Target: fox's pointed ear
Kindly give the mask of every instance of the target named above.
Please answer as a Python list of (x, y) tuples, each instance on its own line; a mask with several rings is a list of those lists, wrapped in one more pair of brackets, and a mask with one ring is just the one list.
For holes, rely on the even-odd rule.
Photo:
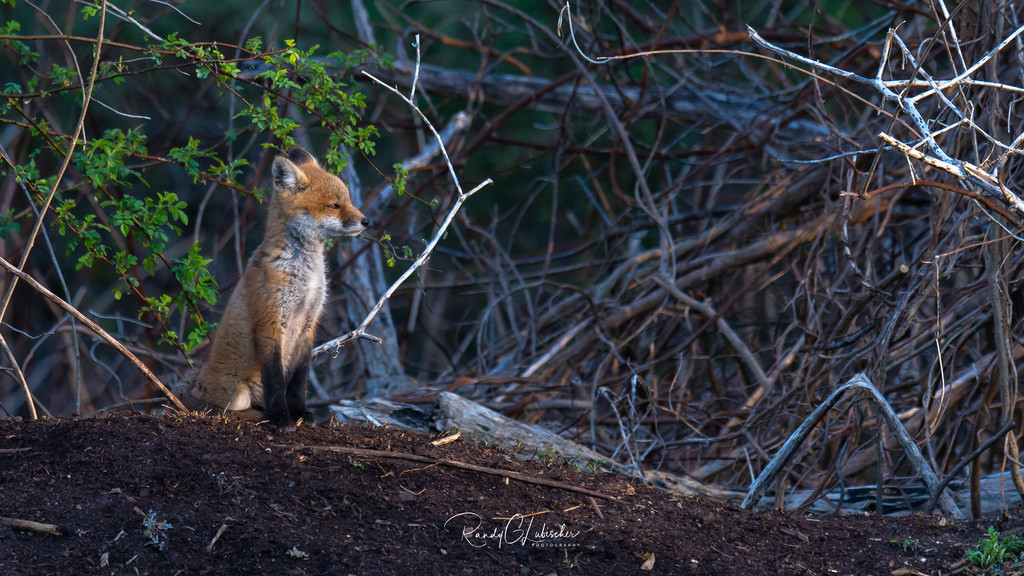
[(280, 190), (290, 193), (295, 193), (308, 186), (308, 178), (297, 165), (287, 158), (279, 156), (274, 159), (272, 170), (273, 182), (275, 190)]
[(307, 163), (311, 163), (315, 166), (319, 167), (317, 160), (303, 148), (296, 146), (290, 148), (287, 153), (290, 161), (297, 165), (302, 165)]

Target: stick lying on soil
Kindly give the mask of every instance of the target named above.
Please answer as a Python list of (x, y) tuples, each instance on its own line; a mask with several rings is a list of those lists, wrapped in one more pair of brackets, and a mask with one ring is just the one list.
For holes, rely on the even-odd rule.
[(14, 518), (0, 517), (0, 524), (5, 525), (13, 529), (55, 535), (59, 536), (63, 534), (57, 525), (42, 523)]
[(352, 455), (367, 459), (378, 458), (395, 459), (426, 463), (432, 465), (443, 465), (501, 477), (506, 477), (528, 483), (557, 488), (590, 496), (613, 501), (617, 501), (616, 497), (590, 490), (570, 484), (508, 470), (489, 468), (445, 458), (438, 458), (413, 454), (356, 448), (344, 446), (316, 445), (307, 446), (280, 444), (274, 444), (273, 447), (291, 450), (303, 450), (326, 451)]

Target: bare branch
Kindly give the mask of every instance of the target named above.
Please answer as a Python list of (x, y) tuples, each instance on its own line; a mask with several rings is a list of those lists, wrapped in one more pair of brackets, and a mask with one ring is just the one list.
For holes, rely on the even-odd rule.
[[(798, 448), (802, 447), (809, 433), (848, 391), (858, 389), (867, 391), (884, 418), (890, 430), (897, 438), (919, 474), (932, 492), (937, 492), (940, 486), (939, 478), (923, 456), (913, 438), (906, 430), (900, 420), (887, 401), (864, 374), (857, 374), (845, 384), (836, 390), (809, 415), (795, 432), (789, 438), (773, 459), (752, 484), (742, 505), (745, 509), (756, 506), (768, 486), (777, 476)], [(938, 502), (943, 513), (955, 518), (964, 517), (948, 492), (943, 491), (938, 496)]]
[(459, 196), (435, 234), (419, 256), (410, 266), (388, 289), (380, 298), (360, 325), (354, 330), (344, 335), (324, 343), (314, 348), (312, 355), (316, 357), (330, 350), (337, 350), (346, 343), (358, 338), (364, 338), (380, 343), (379, 339), (365, 332), (368, 326), (384, 305), (405, 281), (427, 261), (437, 244), (444, 235), (459, 209), (466, 200), (482, 188), (492, 183), (492, 179), (487, 179), (466, 193), (460, 192)]
[(117, 350), (127, 359), (155, 386), (160, 389), (179, 410), (187, 411), (185, 407), (178, 399), (140, 360), (106, 331), (74, 307), (51, 292), (31, 277), (0, 256), (0, 266), (27, 283), (34, 289), (46, 298), (62, 308)]

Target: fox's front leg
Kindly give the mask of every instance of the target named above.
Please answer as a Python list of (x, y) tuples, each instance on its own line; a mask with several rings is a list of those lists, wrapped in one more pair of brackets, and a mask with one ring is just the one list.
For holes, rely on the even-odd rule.
[(294, 429), (295, 422), (290, 413), (287, 394), (289, 386), (285, 379), (284, 374), (280, 347), (274, 343), (271, 350), (267, 350), (266, 354), (260, 354), (261, 376), (264, 393), (265, 414), (272, 427), (285, 429)]
[(293, 361), (292, 374), (288, 381), (286, 397), (288, 408), (292, 419), (297, 420), (302, 419), (305, 424), (314, 425), (313, 414), (307, 410), (306, 399), (306, 391), (311, 359), (311, 354), (316, 331), (316, 321), (309, 321), (294, 349), (296, 356)]
[[(282, 322), (279, 309), (262, 305), (253, 298), (253, 294), (249, 292), (249, 309), (252, 320), (253, 336), (257, 360), (260, 366), (261, 382), (263, 389), (265, 415), (271, 426), (285, 429), (294, 428), (295, 423), (290, 414), (287, 399), (288, 384), (284, 374), (282, 344)], [(244, 281), (250, 286), (261, 279), (258, 271), (249, 270)]]
[(299, 419), (303, 420), (304, 425), (314, 425), (313, 414), (307, 410), (306, 399), (306, 391), (310, 362), (308, 355), (304, 360), (300, 361), (295, 367), (294, 372), (287, 384), (286, 401), (288, 411), (290, 415), (291, 419), (298, 421)]

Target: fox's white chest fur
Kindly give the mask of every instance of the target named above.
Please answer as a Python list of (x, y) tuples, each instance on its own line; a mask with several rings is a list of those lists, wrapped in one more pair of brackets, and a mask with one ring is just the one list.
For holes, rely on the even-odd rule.
[(304, 238), (290, 232), (286, 239), (286, 244), (279, 257), (273, 261), (273, 266), (290, 277), (290, 281), (283, 287), (280, 296), (279, 308), (281, 312), (282, 336), (282, 363), (287, 374), (293, 370), (302, 340), (301, 335), (312, 328), (317, 322), (323, 309), (327, 292), (326, 267), (323, 242), (318, 239)]

